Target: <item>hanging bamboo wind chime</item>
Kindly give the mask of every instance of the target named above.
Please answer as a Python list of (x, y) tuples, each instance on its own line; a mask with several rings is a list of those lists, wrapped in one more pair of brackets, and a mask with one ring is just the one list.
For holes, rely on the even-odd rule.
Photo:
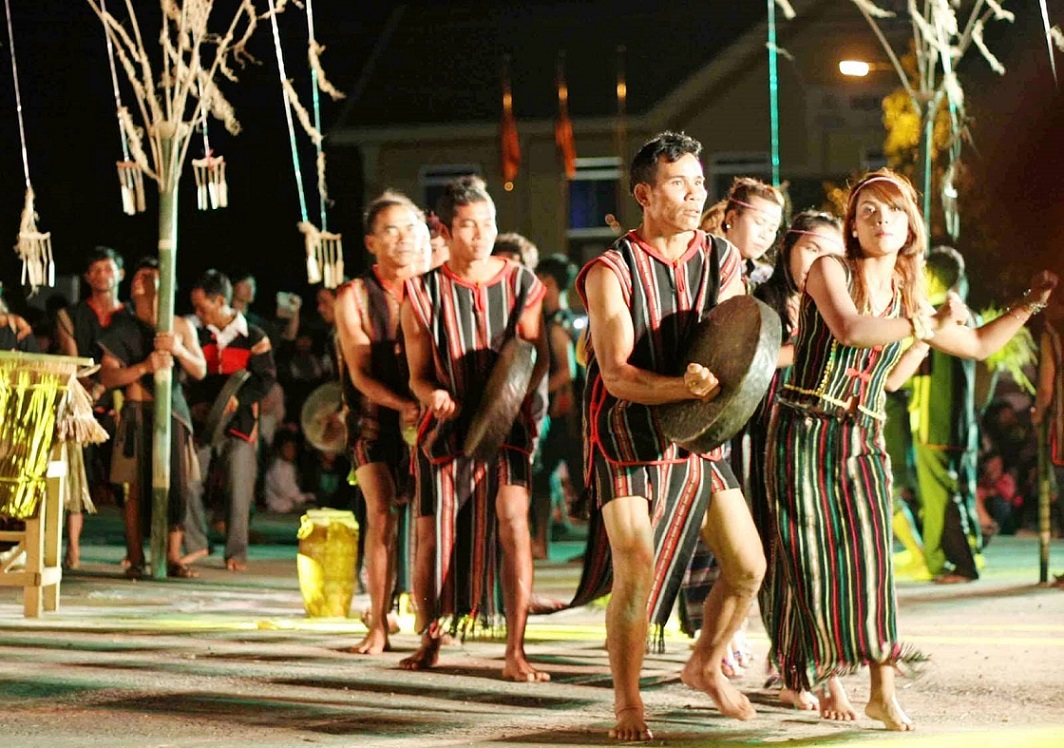
[(204, 120), (202, 127), (204, 158), (191, 160), (197, 187), (197, 206), (199, 210), (217, 209), (228, 207), (228, 188), (226, 178), (226, 165), (223, 157), (213, 155), (213, 151), (210, 146), (206, 121)]
[(21, 278), (23, 285), (28, 285), (34, 290), (40, 285), (55, 286), (55, 271), (50, 232), (41, 232), (36, 224), (38, 218), (35, 207), (35, 195), (31, 182), (28, 161), (28, 151), (24, 125), (10, 6), (10, 0), (5, 0), (6, 23), (8, 32), (12, 74), (26, 190), (24, 204), (20, 219), (16, 250), (23, 264)]
[[(122, 118), (123, 107), (116, 69), (114, 51), (111, 39), (104, 25), (106, 45), (116, 107), (123, 158), (115, 164), (120, 190), (123, 212), (129, 216), (146, 210), (146, 206), (143, 173), (140, 165), (130, 156), (126, 126)], [(101, 10), (106, 13), (105, 0), (100, 0)]]
[[(313, 8), (311, 0), (305, 2), (309, 40), (308, 55), (311, 73), (313, 112), (313, 118), (302, 105), (291, 82), (287, 77), (274, 5), (274, 0), (270, 0), (270, 17), (285, 112), (290, 138), (291, 153), (302, 218), (297, 228), (303, 234), (306, 257), (307, 280), (311, 284), (322, 283), (325, 288), (335, 288), (344, 282), (344, 268), (342, 236), (327, 230), (327, 192), (325, 176), (325, 158), (321, 130), (319, 89), (329, 94), (334, 100), (343, 98), (343, 94), (333, 87), (326, 78), (320, 62), (320, 55), (324, 48), (317, 43), (314, 31)], [(321, 228), (316, 227), (309, 219), (293, 116), (293, 110), (315, 146)]]

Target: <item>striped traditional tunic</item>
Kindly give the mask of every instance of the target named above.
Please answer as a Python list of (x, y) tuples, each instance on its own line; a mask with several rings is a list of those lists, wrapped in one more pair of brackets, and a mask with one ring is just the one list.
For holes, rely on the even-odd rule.
[[(728, 479), (734, 480), (720, 450), (708, 455), (693, 455), (674, 444), (661, 433), (654, 407), (615, 398), (605, 387), (594, 351), (594, 330), (587, 344), (587, 377), (584, 396), (585, 453), (589, 488), (596, 510), (612, 498), (626, 495), (648, 497), (655, 543), (655, 567), (648, 607), (649, 619), (660, 629), (668, 618), (693, 550), (711, 493), (726, 488)], [(719, 290), (740, 283), (740, 256), (734, 245), (697, 231), (685, 253), (675, 261), (664, 258), (632, 231), (582, 269), (575, 286), (586, 302), (585, 281), (590, 268), (600, 263), (616, 275), (632, 319), (634, 347), (628, 363), (659, 374), (681, 376), (686, 366), (682, 353), (694, 328), (716, 306)], [(592, 517), (582, 580), (572, 604), (580, 605), (608, 592), (612, 583), (608, 540), (598, 511)]]
[(499, 571), (495, 499), (500, 484), (529, 485), (534, 428), (529, 397), (525, 401), (495, 465), (467, 459), (461, 451), (471, 417), (485, 394), (487, 380), (504, 342), (515, 335), (518, 321), (526, 308), (541, 301), (546, 288), (530, 270), (508, 260), (498, 274), (487, 282), (476, 284), (459, 278), (445, 265), (407, 282), (407, 292), (413, 311), (431, 341), (436, 380), (460, 405), (459, 417), (440, 424), (428, 413), (419, 431), (416, 469), (422, 516), (428, 508), (436, 518), (436, 587), (440, 606), (436, 615), (453, 629), (480, 621), (493, 622), (500, 606), (494, 592)]
[[(776, 549), (786, 581), (776, 608), (776, 644), (784, 686), (795, 689), (810, 688), (833, 675), (851, 673), (864, 664), (920, 659), (919, 653), (903, 650), (896, 630), (896, 601), (892, 561), (890, 466), (883, 439), (885, 380), (901, 354), (901, 343), (865, 348), (848, 347), (834, 338), (810, 296), (806, 295), (800, 309), (794, 368), (778, 397), (768, 436), (766, 471), (776, 526)], [(897, 288), (883, 316), (898, 317), (903, 309)]]

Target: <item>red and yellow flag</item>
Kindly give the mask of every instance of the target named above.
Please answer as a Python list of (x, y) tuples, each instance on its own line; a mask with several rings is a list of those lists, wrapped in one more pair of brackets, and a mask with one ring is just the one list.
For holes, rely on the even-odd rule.
[(521, 154), (516, 121), (513, 112), (513, 106), (508, 61), (503, 64), (502, 79), (502, 115), (500, 125), (500, 152), (502, 177), (504, 182), (512, 182), (517, 176), (521, 161)]
[(576, 171), (576, 153), (572, 125), (568, 112), (568, 91), (564, 69), (564, 52), (558, 58), (557, 73), (558, 113), (555, 123), (555, 141), (567, 178), (574, 178)]

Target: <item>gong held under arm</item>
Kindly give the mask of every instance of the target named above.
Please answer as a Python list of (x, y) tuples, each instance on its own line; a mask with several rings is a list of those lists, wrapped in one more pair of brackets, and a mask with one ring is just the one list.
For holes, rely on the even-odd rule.
[(603, 382), (610, 394), (619, 399), (650, 405), (655, 405), (697, 398), (682, 377), (667, 376), (633, 366), (628, 361), (634, 349), (634, 333), (630, 313), (625, 303), (619, 281), (612, 271), (600, 264), (588, 269), (584, 288), (587, 296), (590, 333)]

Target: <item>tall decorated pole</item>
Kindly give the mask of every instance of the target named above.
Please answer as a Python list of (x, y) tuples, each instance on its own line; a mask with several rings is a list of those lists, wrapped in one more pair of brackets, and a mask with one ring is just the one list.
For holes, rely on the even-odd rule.
[[(172, 368), (161, 368), (154, 373), (154, 410), (153, 435), (151, 552), (153, 577), (165, 579), (168, 535), (168, 515), (167, 506), (171, 482), (170, 457), (171, 452)], [(160, 273), (157, 326), (158, 332), (171, 332), (173, 328), (176, 268), (178, 191), (181, 170), (178, 164), (176, 169), (169, 168), (161, 174), (159, 183), (158, 254)], [(157, 135), (162, 163), (174, 166), (172, 156), (180, 150), (179, 130), (171, 122), (157, 124)]]
[[(138, 172), (154, 180), (159, 188), (158, 249), (160, 270), (157, 333), (171, 333), (173, 329), (178, 230), (178, 189), (192, 134), (211, 117), (221, 121), (232, 135), (241, 132), (233, 110), (216, 85), (217, 75), (236, 82), (232, 62), (246, 56), (245, 45), (261, 20), (283, 9), (284, 2), (260, 15), (253, 0), (225, 4), (232, 14), (224, 30), (213, 30), (216, 0), (160, 0), (163, 27), (157, 37), (142, 33), (132, 0), (124, 0), (125, 20), (107, 10), (104, 0), (86, 0), (103, 23), (112, 52), (122, 68), (131, 87), (142, 127), (134, 123), (134, 116), (115, 93), (121, 129)], [(154, 400), (151, 557), (153, 578), (166, 578), (167, 524), (170, 483), (172, 369), (160, 369), (154, 373)], [(162, 55), (150, 53), (144, 38), (158, 38)], [(206, 154), (205, 168), (217, 168), (221, 161)], [(215, 198), (225, 181), (214, 175)], [(161, 59), (160, 70), (153, 69), (153, 59)]]
[(1014, 21), (1014, 14), (1002, 7), (1002, 3), (983, 0), (968, 2), (928, 2), (922, 4), (909, 0), (906, 5), (912, 32), (909, 42), (915, 57), (915, 73), (911, 77), (879, 26), (882, 21), (896, 17), (896, 13), (881, 7), (872, 0), (851, 0), (874, 32), (895, 71), (908, 98), (908, 104), (921, 120), (920, 133), (913, 133), (911, 144), (914, 149), (919, 147), (922, 164), (923, 210), (929, 238), (931, 234), (932, 201), (935, 190), (933, 178), (936, 146), (934, 138), (936, 117), (945, 104), (949, 110), (948, 162), (939, 188), (947, 232), (956, 240), (960, 225), (953, 175), (959, 166), (962, 139), (967, 135), (967, 119), (964, 107), (964, 93), (955, 72), (956, 66), (972, 46), (976, 47), (994, 72), (1004, 75), (1005, 69), (984, 43), (983, 32), (989, 21)]
[(770, 141), (771, 179), (772, 185), (778, 187), (780, 183), (779, 124), (778, 67), (778, 59), (776, 37), (776, 0), (767, 0), (768, 24), (768, 31), (767, 46), (769, 55), (768, 60), (768, 78), (770, 121)]

